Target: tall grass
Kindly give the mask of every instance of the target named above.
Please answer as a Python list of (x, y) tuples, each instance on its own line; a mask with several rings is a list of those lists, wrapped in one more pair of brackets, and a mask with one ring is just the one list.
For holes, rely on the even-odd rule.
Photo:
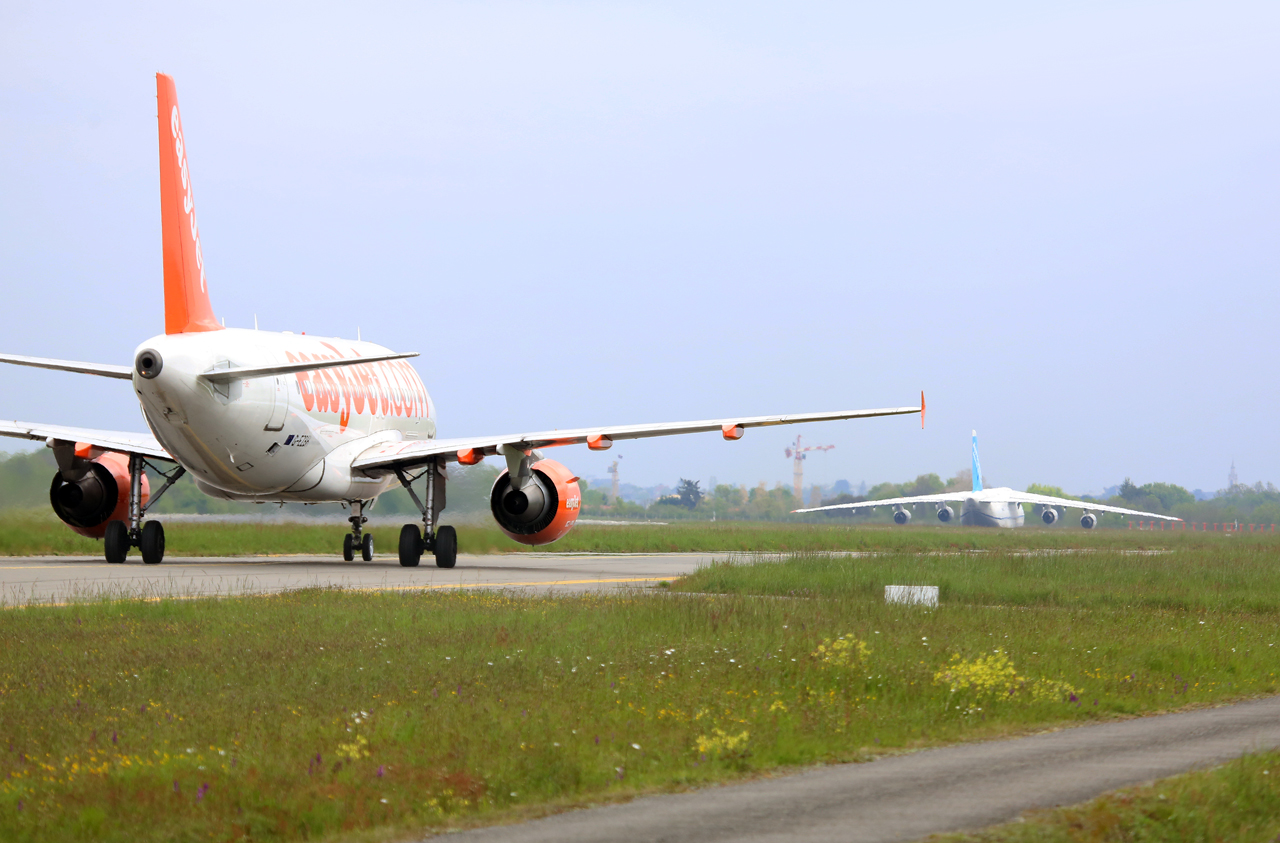
[[(542, 599), (491, 593), (358, 594), (316, 590), (269, 597), (140, 603), (107, 600), (58, 608), (32, 606), (0, 612), (0, 638), (7, 654), (0, 676), (0, 837), (7, 840), (251, 838), (295, 841), (366, 828), (391, 832), (491, 821), (530, 809), (725, 779), (756, 769), (860, 758), (882, 751), (1276, 692), (1280, 661), (1275, 612), (1256, 609), (1121, 608), (1098, 603), (1009, 606), (946, 600), (937, 611), (885, 605), (877, 593), (831, 588), (822, 599), (643, 594)], [(761, 576), (773, 576), (779, 565), (762, 565)]]

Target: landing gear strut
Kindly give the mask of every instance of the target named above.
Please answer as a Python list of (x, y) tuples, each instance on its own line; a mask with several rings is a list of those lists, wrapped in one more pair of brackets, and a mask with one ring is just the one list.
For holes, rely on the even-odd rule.
[[(407, 491), (422, 515), (423, 526), (421, 531), (416, 523), (404, 525), (401, 530), (398, 549), (400, 564), (405, 567), (418, 567), (423, 552), (432, 551), (438, 567), (447, 569), (456, 566), (457, 540), (455, 528), (447, 525), (436, 528), (440, 513), (445, 507), (445, 467), (432, 458), (423, 473), (411, 478), (400, 467), (395, 470), (396, 476)], [(427, 479), (426, 492), (427, 500), (424, 504), (413, 489), (412, 482), (425, 475)]]
[(353, 561), (357, 548), (363, 561), (372, 561), (374, 552), (374, 541), (372, 535), (363, 533), (363, 525), (369, 520), (363, 516), (364, 500), (349, 501), (352, 515), (348, 518), (352, 526), (351, 532), (344, 537), (343, 548), (343, 557), (345, 561)]
[[(162, 562), (165, 552), (165, 538), (163, 525), (157, 521), (141, 521), (147, 510), (154, 505), (171, 486), (187, 472), (181, 465), (167, 473), (148, 463), (144, 457), (138, 454), (130, 454), (129, 459), (130, 487), (129, 492), (129, 522), (112, 521), (107, 524), (104, 536), (104, 555), (108, 563), (117, 564), (124, 562), (131, 547), (138, 547), (144, 564), (158, 564)], [(141, 497), (141, 484), (144, 468), (148, 465), (167, 480), (144, 506)]]

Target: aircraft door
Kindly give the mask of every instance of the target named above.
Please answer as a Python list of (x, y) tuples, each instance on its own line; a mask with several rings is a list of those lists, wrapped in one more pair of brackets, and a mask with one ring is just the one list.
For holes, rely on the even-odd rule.
[(271, 414), (264, 429), (268, 431), (279, 431), (283, 429), (288, 410), (288, 384), (285, 378), (281, 376), (273, 377), (272, 392), (273, 405)]

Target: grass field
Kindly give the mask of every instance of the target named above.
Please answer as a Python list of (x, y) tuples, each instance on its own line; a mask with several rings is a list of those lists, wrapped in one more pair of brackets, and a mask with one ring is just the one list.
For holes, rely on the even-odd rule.
[[(1260, 539), (1178, 536), (1160, 556), (1130, 553), (1153, 535), (1091, 534), (1092, 551), (1061, 553), (1064, 533), (1024, 532), (1009, 546), (1004, 534), (966, 531), (955, 538), (987, 544), (980, 552), (936, 546), (937, 532), (886, 532), (880, 555), (839, 561), (815, 553), (760, 565), (718, 565), (673, 586), (721, 592), (543, 599), (488, 593), (359, 594), (316, 590), (271, 597), (19, 607), (0, 614), (6, 657), (0, 682), (0, 839), (313, 839), (349, 835), (371, 839), (526, 816), (572, 804), (718, 781), (774, 768), (863, 758), (881, 752), (1280, 692), (1279, 601), (1272, 545)], [(943, 605), (937, 610), (883, 605), (883, 585), (903, 581), (942, 585)], [(936, 555), (915, 556), (912, 541)]]
[[(1226, 541), (1280, 541), (1280, 536), (1212, 533), (1184, 533), (1113, 530), (1086, 531), (1077, 527), (1028, 527), (1016, 530), (988, 530), (932, 525), (895, 526), (748, 522), (676, 523), (667, 525), (605, 526), (582, 523), (560, 542), (541, 548), (530, 548), (508, 539), (487, 518), (478, 524), (468, 523), (458, 525), (459, 551), (468, 554), (512, 552), (791, 552), (979, 549), (1127, 547), (1166, 546), (1176, 542), (1188, 547), (1215, 547)], [(268, 554), (337, 554), (349, 525), (337, 518), (325, 524), (241, 523), (176, 521), (166, 522), (167, 553), (176, 556), (226, 556)], [(0, 556), (49, 555), (97, 556), (102, 553), (102, 542), (79, 537), (46, 510), (10, 510), (0, 522)], [(376, 526), (370, 529), (382, 554), (394, 554), (399, 526)]]
[(936, 835), (929, 843), (1126, 843), (1141, 841), (1152, 843), (1183, 843), (1187, 841), (1230, 841), (1270, 843), (1280, 837), (1280, 753), (1273, 752), (1243, 757), (1213, 770), (1197, 772), (1162, 780), (1152, 785), (1118, 791), (1082, 805), (1028, 813), (1018, 821), (973, 834)]

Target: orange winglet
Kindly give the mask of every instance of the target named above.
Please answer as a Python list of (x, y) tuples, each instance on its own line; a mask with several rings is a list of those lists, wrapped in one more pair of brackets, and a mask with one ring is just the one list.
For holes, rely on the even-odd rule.
[(735, 424), (722, 425), (722, 435), (725, 440), (734, 441), (741, 439), (745, 432), (744, 426)]
[(169, 75), (157, 73), (157, 82), (162, 234), (163, 276), (166, 334), (221, 330), (212, 309), (207, 292), (198, 225), (193, 201), (185, 138), (178, 107), (175, 83)]
[(463, 465), (471, 466), (480, 463), (484, 457), (483, 453), (471, 448), (458, 450), (457, 454), (458, 462)]
[(926, 409), (924, 393), (922, 389), (921, 396), (921, 426), (924, 430), (925, 414), (925, 409)]
[(613, 445), (613, 440), (607, 436), (599, 434), (588, 436), (586, 442), (589, 449), (596, 451), (601, 451), (608, 450)]

